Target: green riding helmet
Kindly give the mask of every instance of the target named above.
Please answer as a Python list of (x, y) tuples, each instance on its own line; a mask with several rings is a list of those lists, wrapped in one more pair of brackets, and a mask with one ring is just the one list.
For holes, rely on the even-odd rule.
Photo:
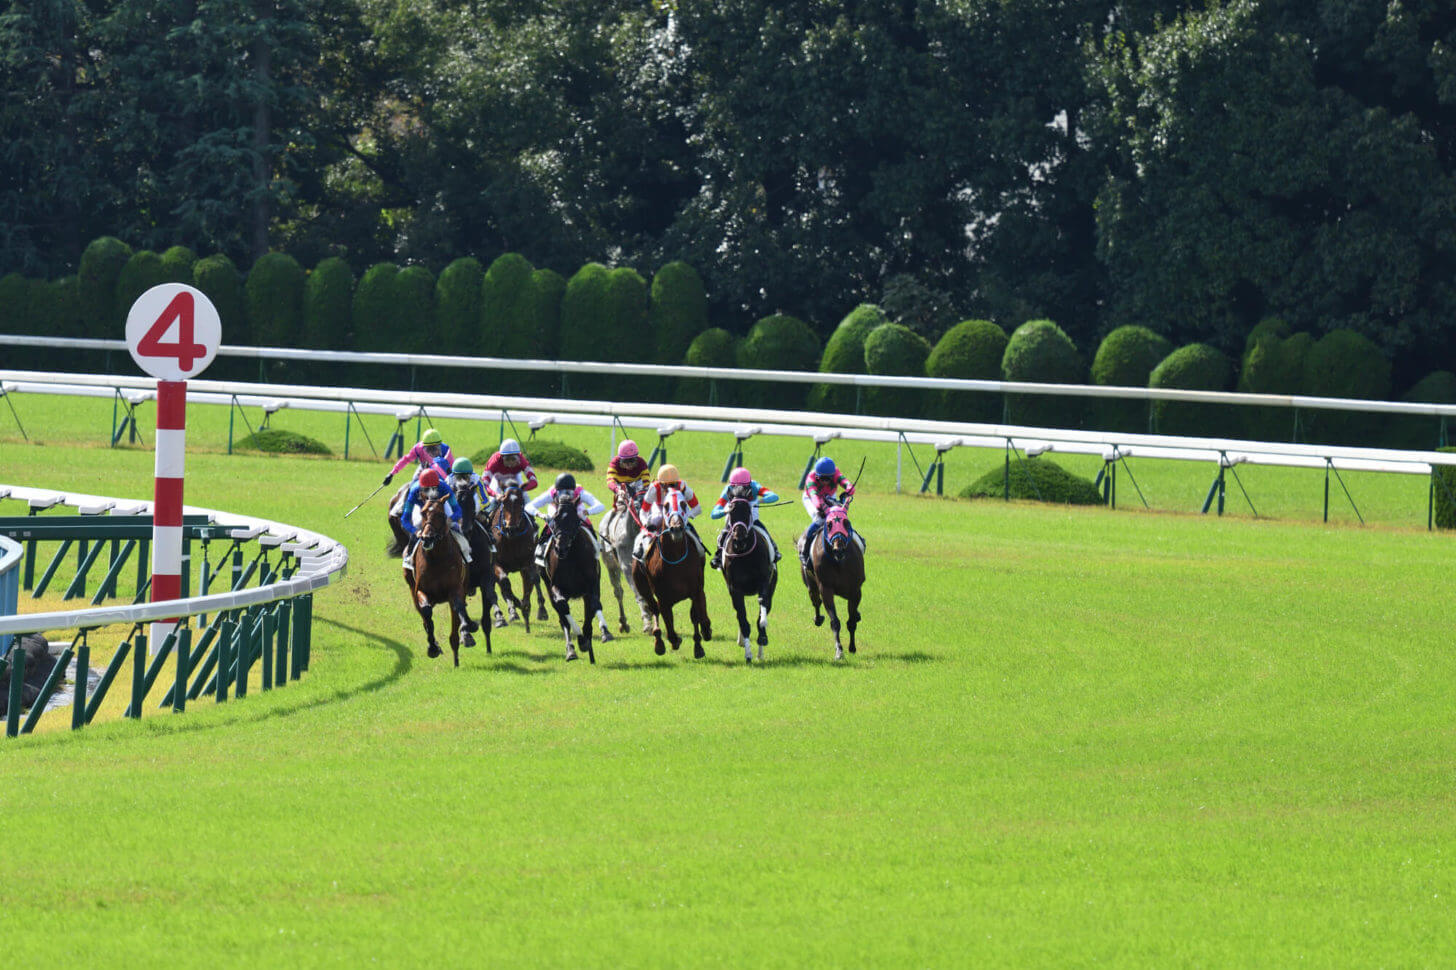
[(452, 474), (459, 476), (468, 476), (474, 473), (473, 465), (469, 458), (461, 457), (455, 461), (452, 467)]
[(437, 445), (442, 443), (443, 439), (439, 431), (433, 428), (429, 428), (424, 433), (420, 443), (427, 445)]

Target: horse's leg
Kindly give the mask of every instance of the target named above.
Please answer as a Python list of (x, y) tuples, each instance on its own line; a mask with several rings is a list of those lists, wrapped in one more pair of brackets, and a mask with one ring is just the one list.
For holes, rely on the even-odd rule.
[[(590, 664), (595, 664), (594, 648), (592, 644), (591, 627), (593, 615), (600, 619), (601, 615), (600, 605), (596, 604), (595, 611), (589, 597), (583, 597), (583, 627), (577, 637), (578, 649), (587, 653)], [(603, 625), (602, 629), (607, 638), (611, 636)], [(606, 638), (602, 642), (607, 642)]]
[(830, 621), (830, 628), (834, 638), (836, 651), (835, 660), (842, 660), (844, 653), (840, 637), (841, 623), (834, 605), (835, 594), (833, 589), (824, 589), (821, 593), (822, 602)]
[(570, 662), (579, 658), (574, 643), (574, 637), (579, 631), (569, 609), (569, 601), (560, 597), (559, 592), (553, 588), (551, 594), (553, 607), (556, 611), (565, 642), (565, 659)]
[(856, 643), (855, 632), (859, 621), (861, 617), (858, 608), (861, 597), (861, 589), (857, 587), (845, 596), (848, 606), (847, 626), (849, 633), (849, 643), (848, 648), (850, 653), (856, 653)]
[(452, 648), (453, 659), (455, 667), (459, 667), (460, 631), (461, 627), (460, 616), (458, 611), (452, 607), (451, 612), (451, 625), (450, 644)]
[(622, 570), (621, 565), (617, 558), (615, 546), (603, 540), (601, 559), (610, 582), (619, 608), (619, 631), (624, 634), (629, 633), (630, 629), (625, 612), (621, 574)]
[(763, 660), (763, 647), (768, 644), (768, 617), (771, 610), (773, 598), (776, 588), (778, 574), (776, 569), (770, 568), (767, 578), (758, 593), (759, 605), (758, 638), (757, 642), (759, 647), (759, 659)]
[[(533, 560), (532, 567), (535, 576), (537, 607), (537, 614), (536, 618), (541, 621), (549, 620), (549, 616), (546, 609), (546, 599), (542, 587), (545, 585)], [(529, 612), (529, 607), (530, 599), (527, 595), (526, 600), (527, 611)]]
[(822, 626), (824, 618), (821, 612), (821, 601), (819, 584), (816, 576), (810, 571), (803, 571), (801, 574), (805, 583), (814, 612), (814, 620), (815, 626)]
[[(516, 597), (512, 589), (508, 573), (502, 567), (496, 566), (496, 579), (498, 587), (510, 610), (510, 618), (513, 620), (518, 618)], [(508, 622), (499, 605), (499, 600), (497, 600), (494, 611), (495, 619), (494, 625), (498, 628), (504, 628)]]
[(443, 653), (436, 640), (433, 618), (433, 605), (417, 606), (426, 632), (428, 645), (427, 656), (433, 658), (438, 657)]
[(637, 580), (636, 566), (629, 547), (626, 561), (629, 565), (629, 577), (631, 581), (633, 593), (643, 620), (643, 633), (649, 635), (653, 633), (656, 611), (655, 601), (649, 593), (645, 593)]
[(706, 596), (700, 584), (690, 599), (690, 617), (694, 626), (694, 657), (701, 660), (705, 655), (704, 651), (701, 645), (702, 641), (711, 641), (711, 626), (707, 611)]
[(451, 601), (450, 605), (455, 626), (464, 632), (463, 643), (467, 648), (475, 646), (475, 640), (472, 634), (474, 630), (478, 629), (478, 625), (470, 619), (468, 612), (468, 601), (465, 595)]
[(739, 643), (745, 651), (745, 661), (751, 663), (753, 659), (749, 636), (749, 624), (745, 604), (745, 596), (736, 589), (730, 587), (731, 596), (739, 628)]
[(683, 638), (676, 632), (673, 613), (673, 605), (659, 597), (661, 623), (665, 624), (667, 638), (672, 650), (677, 651), (680, 647)]

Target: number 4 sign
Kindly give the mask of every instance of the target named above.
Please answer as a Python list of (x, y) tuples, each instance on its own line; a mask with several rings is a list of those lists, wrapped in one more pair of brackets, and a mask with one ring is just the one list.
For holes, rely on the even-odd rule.
[(141, 295), (131, 307), (126, 322), (126, 339), (131, 355), (144, 372), (160, 380), (181, 381), (197, 376), (211, 363), (220, 345), (221, 329), (219, 314), (201, 291), (181, 283), (166, 283), (151, 288)]

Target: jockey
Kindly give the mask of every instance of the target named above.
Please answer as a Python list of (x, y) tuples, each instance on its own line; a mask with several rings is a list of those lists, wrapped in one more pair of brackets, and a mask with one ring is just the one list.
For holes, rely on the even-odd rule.
[[(606, 478), (609, 489), (616, 494), (632, 482), (650, 483), (651, 477), (650, 467), (646, 461), (640, 457), (637, 445), (631, 439), (624, 439), (618, 447), (616, 454), (609, 462)], [(609, 509), (603, 520), (603, 535), (609, 534), (609, 524), (616, 511), (615, 504)]]
[(430, 427), (424, 433), (420, 441), (401, 457), (383, 479), (383, 485), (388, 486), (392, 481), (393, 477), (413, 461), (418, 463), (421, 471), (433, 467), (439, 471), (442, 477), (449, 476), (454, 458), (448, 445), (444, 443), (439, 431)]
[(485, 473), (482, 477), (489, 500), (485, 511), (488, 520), (492, 517), (507, 486), (513, 482), (519, 483), (527, 494), (538, 487), (538, 481), (528, 459), (522, 452), (521, 447), (515, 439), (507, 438), (502, 441), (499, 450), (492, 454), (485, 467)]
[[(770, 535), (759, 519), (758, 509), (760, 500), (774, 503), (779, 501), (778, 495), (752, 479), (751, 472), (740, 466), (731, 472), (728, 483), (710, 513), (710, 519), (719, 519), (727, 514), (729, 499), (740, 498), (746, 499), (750, 505), (751, 525), (756, 528), (768, 544), (773, 562), (777, 562), (781, 557)], [(728, 532), (726, 528), (719, 531), (717, 548), (710, 562), (711, 568), (720, 569), (722, 562), (722, 551)]]
[(462, 457), (454, 462), (449, 480), (450, 487), (458, 499), (470, 494), (474, 495), (476, 510), (483, 510), (489, 502), (484, 483), (480, 476), (474, 472), (473, 464), (468, 458)]
[[(840, 472), (831, 458), (825, 456), (818, 459), (805, 485), (802, 502), (811, 519), (811, 523), (804, 533), (800, 550), (801, 559), (806, 563), (814, 537), (824, 524), (824, 517), (830, 502), (836, 501), (841, 505), (854, 494), (855, 486)], [(842, 492), (835, 498), (835, 490), (843, 488)]]
[[(682, 481), (675, 466), (665, 463), (658, 470), (655, 482), (648, 487), (642, 497), (640, 517), (644, 527), (634, 544), (634, 558), (645, 559), (656, 533), (662, 529), (665, 523), (669, 495), (675, 492), (686, 507), (686, 519), (690, 520), (700, 514), (702, 510), (697, 497), (686, 483)], [(705, 546), (690, 521), (686, 521), (687, 530), (701, 553), (705, 553)]]
[(603, 511), (604, 505), (589, 492), (577, 484), (573, 475), (564, 471), (557, 478), (553, 487), (529, 503), (527, 508), (533, 512), (542, 510), (548, 504), (553, 507), (538, 539), (536, 551), (536, 563), (541, 569), (546, 569), (546, 555), (552, 532), (551, 526), (555, 509), (565, 502), (576, 503), (579, 518), (592, 540), (595, 555), (600, 552), (589, 516)]
[(434, 499), (443, 496), (446, 501), (448, 518), (452, 535), (460, 547), (466, 563), (472, 562), (469, 543), (461, 530), (462, 511), (448, 482), (442, 478), (436, 469), (430, 468), (424, 471), (416, 481), (411, 483), (401, 508), (401, 525), (411, 538), (404, 552), (404, 564), (406, 569), (413, 569), (413, 554), (418, 541), (418, 526), (414, 523), (415, 511)]

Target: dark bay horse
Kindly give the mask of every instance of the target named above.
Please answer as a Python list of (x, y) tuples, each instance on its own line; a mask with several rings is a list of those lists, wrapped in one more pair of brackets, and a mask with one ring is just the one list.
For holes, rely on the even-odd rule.
[[(527, 512), (524, 492), (519, 485), (514, 483), (507, 486), (490, 525), (490, 533), (495, 549), (495, 574), (501, 592), (508, 605), (511, 620), (523, 619), (526, 632), (530, 631), (530, 611), (531, 593), (535, 591), (538, 603), (538, 620), (548, 619), (544, 595), (539, 585), (539, 571), (534, 560), (537, 529), (533, 517)], [(513, 572), (520, 572), (523, 598), (516, 599), (508, 575)], [(508, 625), (498, 603), (494, 607), (494, 625), (499, 628)]]
[(722, 552), (722, 574), (732, 600), (739, 626), (740, 644), (745, 652), (745, 660), (751, 663), (753, 658), (749, 636), (750, 626), (745, 607), (745, 597), (757, 596), (759, 605), (757, 628), (758, 659), (763, 660), (763, 647), (768, 644), (767, 621), (779, 575), (769, 544), (754, 526), (751, 500), (745, 496), (733, 495), (727, 503), (727, 535)]
[(420, 615), (427, 636), (429, 657), (438, 657), (443, 653), (436, 640), (432, 612), (435, 605), (448, 604), (451, 611), (451, 629), (450, 640), (455, 666), (459, 666), (460, 629), (465, 628), (467, 646), (474, 644), (470, 635), (477, 627), (466, 612), (465, 593), (467, 582), (467, 570), (463, 555), (450, 529), (443, 500), (437, 498), (428, 502), (422, 510), (418, 541), (411, 558), (412, 569), (403, 569), (405, 581), (410, 590), (412, 602)]
[(834, 503), (826, 512), (824, 525), (816, 534), (808, 551), (809, 566), (801, 568), (801, 574), (815, 612), (815, 626), (822, 625), (821, 604), (828, 614), (836, 648), (835, 660), (843, 659), (843, 649), (840, 639), (840, 621), (834, 605), (834, 597), (839, 596), (845, 600), (848, 609), (849, 653), (856, 653), (855, 630), (860, 619), (859, 608), (862, 586), (865, 580), (864, 556), (850, 526), (845, 505)]
[(477, 507), (477, 492), (473, 489), (465, 489), (456, 494), (462, 513), (462, 528), (471, 548), (471, 561), (468, 565), (465, 596), (468, 608), (469, 597), (477, 592), (482, 596), (481, 624), (484, 633), (487, 654), (492, 652), (491, 633), (489, 617), (497, 602), (493, 545), (483, 518), (483, 511)]
[[(544, 583), (548, 590), (566, 641), (566, 660), (578, 659), (577, 647), (586, 652), (591, 663), (595, 663), (591, 632), (592, 619), (601, 614), (600, 587), (600, 567), (591, 537), (584, 532), (576, 504), (572, 502), (563, 502), (553, 515), (551, 536), (547, 550)], [(571, 599), (582, 599), (584, 609), (583, 623), (579, 626), (569, 612)]]
[(683, 638), (674, 629), (672, 606), (683, 600), (690, 600), (690, 619), (693, 625), (694, 657), (700, 659), (706, 656), (701, 642), (712, 638), (704, 588), (705, 557), (689, 534), (678, 493), (670, 491), (664, 528), (655, 538), (644, 560), (634, 560), (633, 583), (653, 613), (654, 650), (659, 656), (666, 652), (663, 640), (662, 622), (665, 617), (668, 638), (674, 651), (679, 648)]

